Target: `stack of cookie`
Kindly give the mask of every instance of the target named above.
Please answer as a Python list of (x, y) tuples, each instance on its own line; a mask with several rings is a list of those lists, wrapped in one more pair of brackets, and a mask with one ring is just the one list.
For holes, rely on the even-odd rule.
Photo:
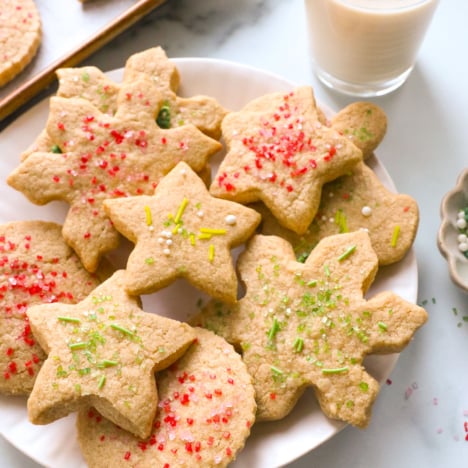
[[(354, 103), (328, 121), (317, 106), (310, 86), (263, 96), (233, 113), (208, 96), (178, 97), (179, 73), (161, 48), (153, 48), (128, 58), (122, 83), (116, 84), (94, 67), (60, 70), (58, 96), (51, 98), (47, 127), (21, 156), (21, 162), (8, 178), (8, 183), (38, 205), (61, 199), (70, 205), (59, 240), (43, 232), (44, 243), (63, 246), (67, 253), (52, 256), (56, 265), (63, 266), (62, 258), (73, 258), (90, 280), (75, 279), (78, 274), (54, 268), (54, 291), (66, 291), (69, 276), (83, 289), (69, 296), (55, 293), (20, 298), (11, 286), (24, 272), (35, 271), (48, 248), (34, 245), (23, 229), (15, 240), (5, 237), (4, 281), (8, 308), (22, 300), (21, 319), (35, 345), (34, 376), (24, 388), (31, 422), (44, 425), (73, 412), (78, 412), (78, 439), (88, 466), (118, 466), (125, 461), (132, 466), (227, 466), (243, 448), (255, 420), (278, 420), (289, 413), (306, 387), (313, 387), (325, 415), (362, 427), (367, 426), (379, 386), (361, 364), (367, 354), (400, 352), (427, 318), (424, 310), (390, 292), (363, 299), (380, 266), (401, 260), (414, 242), (418, 223), (418, 208), (413, 198), (388, 191), (365, 163), (385, 134), (386, 120), (382, 110), (369, 103)], [(211, 298), (189, 324), (143, 311), (139, 296), (160, 291), (181, 277)], [(108, 255), (116, 249), (123, 235), (133, 246), (122, 270), (108, 272)], [(6, 381), (19, 374), (15, 348), (4, 349)], [(32, 257), (10, 263), (18, 245)], [(213, 154), (224, 154), (219, 167), (209, 169)], [(245, 248), (237, 260), (231, 251), (242, 244)], [(15, 333), (6, 321), (2, 333), (7, 337)], [(17, 233), (20, 222), (4, 227)], [(43, 221), (26, 225), (28, 232)], [(40, 291), (51, 284), (43, 280)]]

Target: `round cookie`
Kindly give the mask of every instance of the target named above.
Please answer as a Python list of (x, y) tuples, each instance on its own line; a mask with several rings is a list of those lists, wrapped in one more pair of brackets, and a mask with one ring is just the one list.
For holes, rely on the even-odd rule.
[(0, 394), (29, 394), (35, 381), (37, 373), (45, 358), (45, 354), (32, 334), (26, 312), (29, 306), (40, 303), (61, 302), (73, 303), (79, 301), (98, 285), (98, 279), (85, 271), (77, 257), (65, 243), (61, 234), (61, 226), (53, 223), (38, 221), (25, 221), (5, 224), (0, 227), (0, 298), (2, 309), (0, 320)]
[(102, 417), (93, 409), (79, 411), (77, 423), (79, 443), (86, 462), (90, 468), (123, 466), (134, 467), (190, 467), (194, 466), (213, 467), (224, 467), (234, 460), (237, 454), (243, 447), (254, 421), (256, 407), (251, 379), (240, 357), (224, 339), (206, 330), (196, 329), (197, 340), (177, 363), (166, 370), (157, 374), (158, 388), (160, 400), (158, 413), (153, 425), (153, 432), (147, 440), (139, 440)]
[(41, 23), (39, 13), (33, 0), (3, 0), (0, 11), (0, 86), (4, 85), (11, 80), (17, 75), (28, 65), (35, 55), (40, 44), (41, 38)]
[(346, 137), (356, 146), (362, 151), (364, 161), (370, 156), (384, 138), (387, 130), (387, 118), (385, 112), (378, 106), (369, 102), (354, 102), (342, 109), (332, 117), (330, 123), (331, 127), (339, 132)]

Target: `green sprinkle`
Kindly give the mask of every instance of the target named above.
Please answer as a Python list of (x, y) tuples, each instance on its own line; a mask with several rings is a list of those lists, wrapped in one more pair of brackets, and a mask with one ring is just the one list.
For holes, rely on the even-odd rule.
[(396, 225), (393, 231), (391, 242), (391, 247), (396, 247), (400, 233), (400, 226), (398, 225)]
[(305, 263), (305, 262), (311, 253), (304, 252), (297, 257), (297, 261), (301, 263)]
[(367, 392), (369, 387), (367, 382), (362, 381), (359, 383), (359, 387), (363, 392)]
[(101, 390), (104, 386), (106, 382), (106, 376), (104, 375), (103, 374), (100, 378), (98, 385), (98, 389)]
[(78, 342), (74, 343), (69, 343), (68, 345), (71, 350), (78, 350), (87, 348), (88, 344), (87, 342)]
[(280, 329), (280, 325), (276, 317), (275, 316), (272, 326), (268, 332), (268, 338), (271, 342), (276, 335)]
[(347, 224), (347, 220), (346, 216), (340, 208), (335, 214), (335, 224), (338, 225), (339, 229), (339, 233), (345, 233), (349, 232), (349, 229)]
[(283, 375), (283, 371), (277, 367), (273, 365), (270, 368), (273, 373), (274, 374), (280, 376), (278, 375)]
[(145, 263), (149, 265), (155, 264), (154, 263), (155, 261), (153, 257), (149, 257), (145, 258)]
[(344, 260), (350, 256), (356, 249), (356, 245), (353, 245), (349, 247), (338, 257), (338, 261), (340, 262)]
[(298, 337), (297, 337), (294, 342), (293, 345), (294, 350), (296, 353), (300, 353), (303, 349), (304, 345), (304, 341), (302, 338)]
[(130, 336), (134, 336), (135, 334), (135, 333), (128, 329), (117, 324), (114, 324), (114, 323), (109, 326), (115, 330), (119, 331), (124, 334)]
[(85, 368), (83, 368), (78, 370), (78, 374), (81, 376), (85, 375), (90, 374), (91, 370), (91, 368), (87, 367)]
[(86, 82), (89, 82), (90, 78), (90, 76), (87, 72), (83, 72), (81, 76), (82, 80)]
[(112, 367), (118, 365), (118, 361), (112, 360), (103, 360), (97, 364), (97, 367), (102, 368)]
[(60, 378), (66, 377), (68, 376), (68, 372), (65, 370), (64, 370), (62, 365), (60, 365), (57, 367), (56, 376), (58, 377), (62, 377)]
[(388, 330), (388, 326), (383, 322), (379, 321), (377, 325), (378, 325), (378, 326), (382, 331), (386, 331)]
[(168, 104), (165, 104), (160, 108), (156, 121), (159, 127), (163, 129), (169, 129), (171, 125), (171, 121), (170, 108)]
[(307, 286), (310, 287), (315, 287), (317, 284), (317, 280), (312, 280), (308, 282), (307, 281)]
[(349, 370), (348, 366), (343, 366), (345, 367), (333, 368), (326, 368), (322, 369), (322, 373), (325, 374), (337, 374), (346, 372)]
[(185, 196), (182, 201), (180, 206), (179, 206), (178, 210), (174, 219), (174, 223), (177, 225), (180, 224), (181, 219), (188, 203), (188, 200)]
[(330, 272), (329, 267), (326, 263), (324, 266), (324, 270), (325, 274), (327, 277), (330, 276)]
[(62, 316), (58, 316), (60, 317), (57, 317), (59, 321), (65, 322), (76, 323), (80, 323), (81, 321), (80, 319), (72, 317)]
[(54, 144), (51, 148), (51, 152), (57, 154), (61, 154), (62, 152), (60, 148), (57, 144)]

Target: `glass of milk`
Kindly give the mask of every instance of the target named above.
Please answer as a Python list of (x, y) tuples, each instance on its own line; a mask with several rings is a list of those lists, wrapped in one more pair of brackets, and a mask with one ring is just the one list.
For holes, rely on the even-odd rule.
[(369, 97), (387, 94), (402, 85), (413, 69), (418, 51), (437, 5), (438, 0), (305, 0), (308, 21), (311, 50), (315, 63), (317, 75), (324, 84), (343, 93), (363, 97)]

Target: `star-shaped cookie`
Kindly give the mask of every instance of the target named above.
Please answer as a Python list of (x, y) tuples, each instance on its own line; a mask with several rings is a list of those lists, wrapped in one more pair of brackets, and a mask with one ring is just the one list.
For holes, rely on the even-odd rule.
[(109, 420), (139, 437), (143, 438), (149, 435), (157, 407), (158, 398), (154, 373), (169, 366), (183, 354), (194, 340), (196, 334), (189, 325), (141, 310), (138, 299), (126, 294), (123, 285), (124, 272), (120, 270), (93, 291), (87, 298), (75, 305), (63, 304), (45, 304), (31, 307), (27, 312), (34, 335), (48, 356), (38, 375), (32, 392), (28, 400), (28, 416), (34, 424), (47, 424), (92, 403)]
[(153, 196), (132, 197), (104, 201), (104, 207), (116, 229), (136, 245), (129, 257), (126, 268), (126, 288), (133, 294), (143, 294), (153, 292), (168, 285), (178, 277), (183, 277), (198, 288), (217, 298), (231, 302), (237, 299), (237, 279), (232, 263), (230, 248), (245, 242), (253, 233), (260, 220), (260, 215), (254, 210), (233, 202), (215, 198), (210, 195), (203, 182), (185, 163), (181, 162), (159, 183)]
[(212, 300), (193, 323), (211, 329), (242, 350), (243, 358), (254, 380), (258, 410), (257, 419), (276, 420), (288, 414), (306, 387), (313, 387), (322, 409), (326, 415), (362, 427), (368, 425), (372, 404), (379, 390), (379, 383), (367, 373), (362, 361), (367, 355), (399, 352), (409, 341), (417, 329), (426, 321), (427, 315), (424, 309), (408, 302), (391, 292), (382, 292), (367, 300), (363, 296), (373, 280), (377, 270), (377, 260), (367, 233), (360, 231), (326, 237), (318, 244), (304, 264), (297, 262), (290, 244), (276, 236), (256, 235), (249, 243), (238, 264), (241, 278), (246, 287), (246, 295), (232, 307)]
[(299, 235), (281, 226), (263, 205), (257, 203), (255, 207), (262, 215), (262, 233), (268, 235), (277, 235), (291, 242), (298, 259), (304, 261), (320, 239), (333, 234), (344, 233), (362, 229), (368, 232), (374, 249), (379, 259), (379, 265), (387, 265), (397, 262), (403, 258), (411, 247), (416, 236), (419, 219), (419, 212), (417, 202), (410, 195), (393, 193), (384, 186), (373, 171), (364, 163), (360, 163), (347, 174), (327, 184), (323, 188), (319, 211), (305, 233)]
[(103, 199), (152, 193), (161, 178), (180, 161), (185, 161), (197, 172), (206, 166), (208, 158), (222, 148), (220, 143), (206, 136), (191, 124), (166, 130), (157, 127), (155, 117), (162, 104), (161, 97), (148, 78), (140, 77), (120, 89), (118, 112), (113, 117), (98, 111), (93, 105), (82, 99), (52, 98), (47, 130), (60, 152), (37, 152), (30, 155), (8, 177), (8, 184), (26, 195), (33, 203), (44, 204), (54, 200), (65, 200), (70, 206), (63, 228), (64, 238), (77, 253), (88, 271), (95, 271), (102, 255), (116, 247), (119, 239), (118, 235), (102, 209)]
[(300, 87), (289, 93), (278, 93), (266, 95), (253, 101), (240, 111), (228, 114), (222, 122), (222, 132), (228, 148), (227, 153), (210, 188), (210, 192), (215, 196), (243, 203), (263, 201), (282, 225), (298, 233), (304, 232), (312, 220), (319, 206), (322, 185), (344, 174), (362, 159), (362, 152), (346, 138), (333, 129), (320, 123), (312, 88), (308, 87)]

